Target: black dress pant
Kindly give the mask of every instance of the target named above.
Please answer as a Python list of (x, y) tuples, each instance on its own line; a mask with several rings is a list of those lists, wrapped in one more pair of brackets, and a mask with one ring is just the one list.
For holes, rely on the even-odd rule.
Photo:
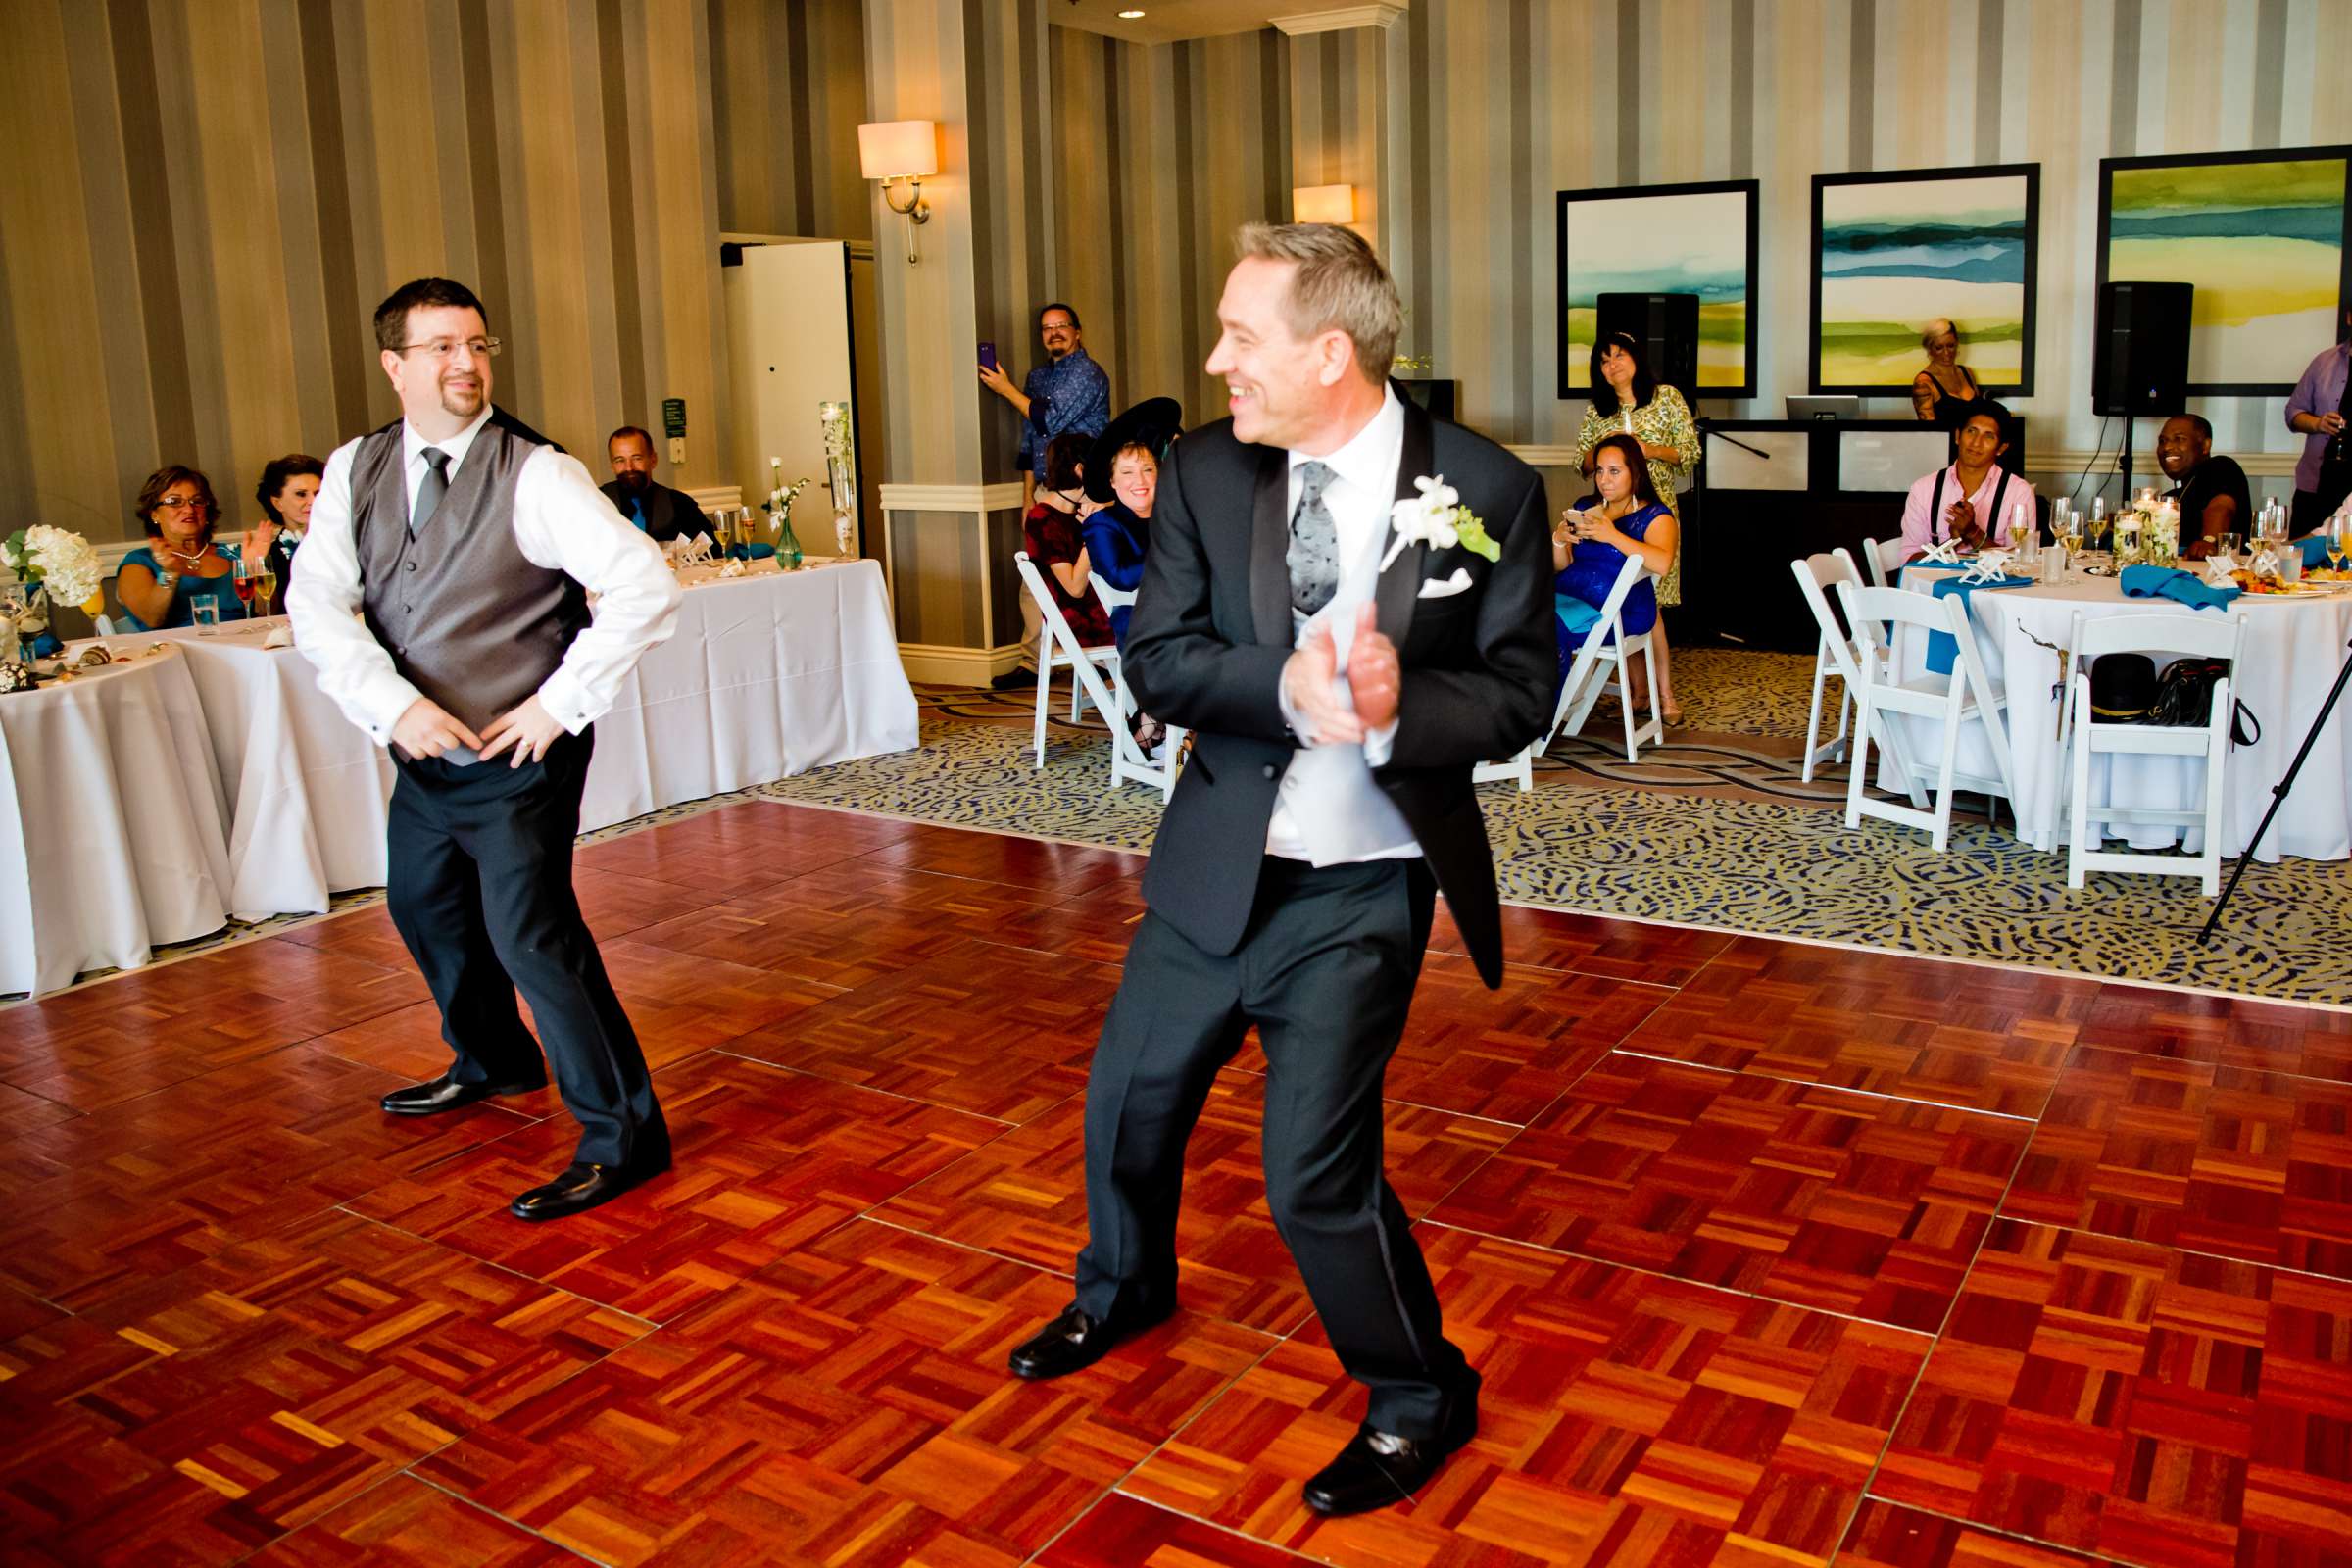
[(1268, 858), (1247, 936), (1232, 956), (1207, 955), (1154, 913), (1141, 923), (1091, 1067), (1085, 1123), (1090, 1240), (1077, 1260), (1077, 1305), (1097, 1317), (1155, 1310), (1173, 1302), (1177, 1283), (1176, 1233), (1185, 1148), (1214, 1080), (1254, 1022), (1269, 1065), (1262, 1148), (1269, 1207), (1344, 1367), (1370, 1390), (1369, 1421), (1376, 1429), (1418, 1440), (1436, 1439), (1459, 1400), (1475, 1399), (1479, 1379), (1443, 1332), (1439, 1302), (1403, 1209), (1383, 1176), (1382, 1084), (1386, 1065), (1400, 1039), (1433, 918), (1435, 881), (1420, 858), (1323, 867)]
[(548, 1068), (515, 1004), (517, 989), (530, 1004), (563, 1102), (584, 1129), (576, 1159), (611, 1166), (666, 1148), (667, 1134), (638, 1041), (606, 972), (573, 892), (570, 863), (594, 732), (560, 737), (540, 761), (513, 768), (507, 756), (470, 764), (396, 758), (399, 775), (388, 814), (389, 903), (393, 920), (439, 1006), (457, 1081), (505, 1085), (545, 1082)]

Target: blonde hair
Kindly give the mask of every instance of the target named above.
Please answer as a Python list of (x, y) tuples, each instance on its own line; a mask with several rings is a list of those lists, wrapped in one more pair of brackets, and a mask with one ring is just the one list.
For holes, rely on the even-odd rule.
[(1336, 328), (1352, 342), (1360, 370), (1377, 386), (1389, 376), (1402, 324), (1402, 306), (1396, 287), (1368, 243), (1351, 230), (1333, 224), (1250, 222), (1237, 231), (1236, 245), (1238, 257), (1297, 263), (1282, 314), (1293, 334), (1304, 340)]
[(1920, 333), (1920, 343), (1923, 350), (1932, 350), (1935, 340), (1948, 332), (1957, 341), (1960, 335), (1957, 325), (1948, 318), (1937, 318), (1927, 322)]

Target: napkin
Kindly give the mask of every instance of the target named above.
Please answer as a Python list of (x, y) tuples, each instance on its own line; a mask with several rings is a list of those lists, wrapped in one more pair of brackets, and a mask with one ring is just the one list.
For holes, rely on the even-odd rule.
[(1580, 637), (1598, 623), (1601, 617), (1599, 610), (1587, 602), (1569, 595), (1555, 594), (1555, 614), (1572, 638)]
[(2200, 581), (2190, 572), (2175, 568), (2141, 564), (2125, 567), (2120, 578), (2123, 594), (2131, 598), (2166, 598), (2194, 609), (2224, 608), (2240, 596), (2241, 589), (2217, 587)]
[(270, 629), (262, 646), (266, 649), (287, 649), (295, 647), (295, 640), (290, 626), (281, 626)]
[[(1948, 577), (1936, 581), (1931, 588), (1932, 595), (1938, 600), (1954, 595), (1965, 601), (1977, 589), (2008, 589), (2034, 586), (2034, 579), (2015, 576), (2002, 576), (1979, 581), (1966, 577)], [(1958, 649), (1956, 639), (1949, 633), (1936, 632), (1931, 634), (1925, 656), (1926, 668), (1933, 673), (1950, 674), (1955, 666)]]
[(729, 547), (727, 553), (730, 558), (737, 561), (769, 559), (775, 556), (775, 546), (764, 542), (753, 542), (747, 545), (740, 544)]
[(2328, 559), (2326, 534), (2314, 533), (2292, 542), (2293, 546), (2301, 550), (2303, 558), (2302, 564), (2305, 570), (2314, 569), (2326, 564)]

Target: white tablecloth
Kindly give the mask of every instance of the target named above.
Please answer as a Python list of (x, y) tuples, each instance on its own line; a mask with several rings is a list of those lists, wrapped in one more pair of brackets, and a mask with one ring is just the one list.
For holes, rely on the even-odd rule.
[[(2066, 764), (2057, 747), (2059, 659), (2046, 644), (2067, 647), (2077, 612), (2087, 618), (2124, 614), (2217, 615), (2162, 600), (2126, 600), (2116, 579), (2074, 575), (2062, 583), (1970, 594), (1971, 619), (1987, 671), (2006, 688), (2020, 837), (2048, 850), (2064, 842), (2059, 791)], [(2259, 743), (2231, 750), (2225, 774), (2223, 855), (2241, 856), (2345, 660), (2352, 631), (2352, 595), (2286, 597), (2243, 595), (2230, 609), (2245, 612), (2248, 627), (2235, 691), (2262, 727)], [(2339, 704), (2257, 853), (2268, 863), (2285, 855), (2325, 860), (2352, 858), (2352, 730)], [(2092, 796), (2119, 806), (2188, 809), (2201, 798), (2202, 761), (2190, 759), (2143, 757), (2093, 758)], [(2173, 829), (2140, 825), (2115, 830), (2135, 848), (2161, 848), (2184, 841)], [(1959, 768), (1989, 774), (1992, 760), (1980, 733), (1964, 733)], [(1906, 630), (1896, 649), (1907, 679), (1924, 672), (1925, 644)], [(1914, 569), (1904, 572), (1904, 585), (1925, 591), (1934, 574)], [(2202, 831), (2191, 830), (2184, 847), (2201, 849)], [(1915, 748), (1915, 760), (1936, 754)]]
[(188, 660), (167, 652), (24, 693), (0, 696), (0, 992), (44, 992), (64, 986), (85, 969), (144, 964), (154, 944), (193, 938), (224, 925), (230, 861), (223, 828), (226, 812)]
[(868, 559), (787, 572), (761, 571), (689, 586), (672, 639), (649, 653), (627, 679), (612, 710), (599, 720), (580, 825), (588, 831), (669, 806), (797, 774), (820, 765), (917, 747), (917, 706), (901, 662), (881, 566)]

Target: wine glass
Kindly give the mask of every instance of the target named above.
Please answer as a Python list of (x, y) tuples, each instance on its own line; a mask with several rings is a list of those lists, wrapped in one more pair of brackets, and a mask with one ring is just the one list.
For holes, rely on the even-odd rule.
[(2352, 509), (2336, 514), (2328, 525), (2326, 547), (2338, 576), (2345, 570), (2345, 559), (2352, 554)]
[(241, 557), (233, 563), (232, 587), (247, 618), (252, 616), (252, 604), (257, 586), (255, 572), (252, 564)]
[(271, 613), (271, 607), (277, 588), (277, 574), (272, 564), (266, 558), (255, 566), (254, 576), (261, 616), (267, 619)]

